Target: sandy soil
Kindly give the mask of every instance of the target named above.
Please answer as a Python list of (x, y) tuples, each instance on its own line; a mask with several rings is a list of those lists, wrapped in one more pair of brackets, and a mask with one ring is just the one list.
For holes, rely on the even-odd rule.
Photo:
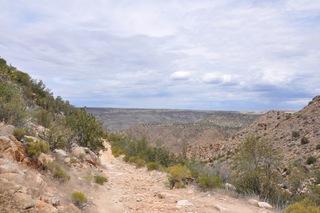
[(102, 171), (109, 179), (107, 183), (97, 189), (92, 195), (95, 211), (102, 213), (116, 213), (139, 212), (143, 213), (162, 212), (185, 212), (212, 213), (216, 212), (239, 213), (264, 213), (275, 212), (268, 210), (259, 208), (248, 203), (247, 199), (240, 199), (234, 198), (222, 192), (199, 192), (193, 185), (183, 189), (169, 189), (165, 183), (167, 181), (165, 173), (154, 171), (147, 171), (146, 168), (137, 169), (133, 166), (123, 162), (121, 158), (114, 158), (109, 147), (107, 151), (101, 153), (101, 162), (104, 168)]

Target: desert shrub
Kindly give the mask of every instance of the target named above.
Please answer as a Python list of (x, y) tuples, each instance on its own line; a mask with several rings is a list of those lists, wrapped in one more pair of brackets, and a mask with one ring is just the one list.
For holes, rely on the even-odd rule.
[(306, 164), (310, 165), (316, 162), (317, 158), (313, 156), (309, 156), (307, 159)]
[(300, 133), (297, 131), (293, 131), (292, 134), (292, 138), (295, 139), (299, 138), (300, 137)]
[(233, 182), (239, 192), (244, 193), (252, 193), (260, 195), (262, 198), (271, 200), (271, 202), (276, 200), (279, 194), (278, 183), (281, 183), (280, 175), (276, 172), (276, 168), (281, 164), (281, 160), (280, 153), (277, 152), (268, 141), (256, 136), (248, 136), (243, 143), (239, 144), (238, 151), (233, 159), (233, 163), (232, 167), (234, 172), (232, 176)]
[(55, 115), (54, 120), (50, 122), (50, 129), (48, 129), (44, 132), (43, 139), (47, 141), (48, 141), (51, 150), (58, 149), (70, 148), (72, 143), (76, 141), (71, 137), (75, 134), (74, 133), (71, 128), (67, 127), (66, 124), (65, 116), (59, 115)]
[(58, 179), (62, 181), (69, 180), (70, 180), (70, 175), (62, 169), (60, 167), (56, 167), (58, 168), (55, 168), (53, 176), (55, 179)]
[(305, 199), (301, 201), (291, 205), (286, 208), (285, 213), (319, 213), (320, 211), (320, 207), (315, 205), (314, 203), (307, 199)]
[(38, 124), (44, 126), (45, 128), (49, 128), (51, 124), (52, 118), (51, 112), (48, 112), (50, 111), (44, 109), (40, 109), (36, 114), (36, 117)]
[(15, 129), (13, 132), (13, 136), (14, 135), (16, 139), (20, 141), (24, 136), (25, 134), (25, 130), (21, 128), (17, 128), (19, 129)]
[(42, 153), (47, 153), (49, 150), (49, 144), (43, 141), (36, 141), (36, 142), (28, 147), (27, 152), (29, 157), (37, 157)]
[(102, 185), (109, 180), (106, 178), (106, 177), (98, 175), (95, 175), (94, 178), (96, 183)]
[(17, 125), (21, 125), (26, 117), (27, 116), (25, 103), (21, 93), (19, 89), (12, 85), (6, 84), (2, 82), (0, 82), (0, 120), (5, 122), (9, 124)]
[(317, 150), (319, 150), (320, 148), (320, 144), (317, 144), (316, 149)]
[(112, 151), (112, 155), (113, 153), (114, 157), (118, 157), (123, 154), (124, 154), (124, 150), (122, 148), (115, 146), (114, 145), (111, 149)]
[(301, 138), (301, 143), (302, 145), (307, 144), (309, 143), (309, 139), (305, 137)]
[(128, 157), (127, 160), (128, 163), (134, 164), (137, 168), (141, 168), (141, 167), (145, 166), (146, 162), (142, 159), (137, 156), (131, 156), (133, 157)]
[(160, 168), (160, 164), (157, 162), (150, 162), (147, 164), (147, 168), (149, 171), (154, 170), (159, 170)]
[(81, 192), (75, 191), (77, 192), (73, 192), (71, 195), (72, 203), (78, 207), (81, 208), (83, 204), (87, 202), (87, 199), (85, 195)]
[(26, 142), (30, 143), (34, 142), (34, 139), (30, 137), (25, 137), (22, 139)]
[(85, 108), (80, 108), (82, 109), (74, 109), (74, 111), (67, 116), (66, 117), (66, 125), (74, 132), (73, 136), (79, 144), (80, 146), (87, 147), (91, 150), (98, 154), (101, 149), (104, 149), (103, 140), (101, 139), (105, 136), (105, 132), (104, 132), (102, 127), (102, 123), (97, 121), (95, 117), (87, 112)]
[(177, 166), (173, 166), (168, 168), (168, 180), (170, 183), (171, 187), (183, 188), (188, 183), (185, 181), (189, 178), (191, 178), (191, 173), (189, 169), (184, 165), (184, 166), (179, 165)]
[(58, 180), (63, 181), (70, 180), (71, 176), (70, 178), (70, 175), (61, 167), (62, 166), (54, 162), (50, 162), (52, 163), (49, 163), (45, 166), (49, 169), (48, 170), (52, 172), (53, 178)]
[(206, 177), (201, 177), (197, 178), (197, 181), (199, 185), (200, 189), (202, 189), (204, 191), (210, 190), (210, 189), (222, 187), (222, 179), (218, 176), (204, 176)]

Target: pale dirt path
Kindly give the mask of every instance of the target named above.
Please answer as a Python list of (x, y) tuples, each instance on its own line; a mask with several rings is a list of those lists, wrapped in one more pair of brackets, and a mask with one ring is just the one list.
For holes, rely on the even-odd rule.
[[(102, 170), (108, 178), (108, 182), (96, 191), (95, 197), (93, 202), (98, 212), (103, 213), (120, 213), (139, 212), (143, 213), (162, 212), (183, 212), (214, 213), (218, 212), (235, 213), (266, 213), (273, 212), (268, 210), (259, 208), (250, 204), (246, 200), (236, 199), (222, 193), (214, 192), (206, 193), (197, 191), (193, 185), (183, 189), (175, 189), (171, 190), (165, 186), (166, 174), (154, 171), (147, 171), (146, 168), (138, 169), (131, 165), (127, 164), (120, 158), (114, 158), (111, 153), (111, 149), (108, 145), (108, 151), (103, 152), (100, 159), (102, 165), (106, 168)], [(182, 200), (189, 200), (189, 205), (178, 208), (176, 202)], [(164, 198), (158, 197), (160, 193)]]

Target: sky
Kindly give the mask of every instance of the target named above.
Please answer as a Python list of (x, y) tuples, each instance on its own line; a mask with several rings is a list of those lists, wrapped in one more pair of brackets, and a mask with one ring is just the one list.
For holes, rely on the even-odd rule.
[(75, 106), (100, 107), (192, 109), (207, 110), (300, 110), (315, 96), (320, 94), (320, 0), (314, 0), (218, 0), (94, 0), (57, 0), (51, 1), (29, 0), (0, 0), (0, 56), (19, 70), (28, 73), (32, 78), (42, 80), (55, 96), (60, 96)]

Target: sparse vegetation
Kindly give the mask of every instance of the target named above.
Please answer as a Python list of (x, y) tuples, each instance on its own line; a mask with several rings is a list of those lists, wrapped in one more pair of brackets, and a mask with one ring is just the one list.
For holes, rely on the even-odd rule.
[(305, 137), (302, 137), (301, 140), (301, 144), (304, 145), (309, 143), (309, 139)]
[(147, 164), (147, 168), (149, 171), (154, 170), (159, 170), (161, 166), (160, 165), (159, 163), (155, 162), (150, 162)]
[(297, 131), (293, 131), (292, 134), (292, 138), (295, 139), (299, 138), (300, 137), (300, 133)]
[(36, 141), (35, 143), (31, 144), (28, 148), (27, 152), (29, 157), (37, 157), (42, 153), (47, 153), (49, 150), (49, 146), (47, 142), (41, 141)]
[(253, 135), (246, 138), (244, 142), (239, 145), (239, 150), (235, 156), (233, 163), (233, 168), (234, 170), (233, 179), (239, 193), (252, 193), (260, 195), (262, 198), (271, 200), (275, 201), (279, 197), (278, 193), (279, 193), (277, 185), (280, 183), (279, 180), (280, 177), (276, 171), (276, 169), (280, 164), (280, 153), (273, 149), (270, 143), (261, 138)]
[(82, 208), (82, 205), (85, 203), (87, 203), (87, 199), (85, 195), (81, 192), (75, 191), (77, 192), (73, 192), (71, 195), (72, 202), (79, 208)]
[(95, 175), (94, 178), (95, 182), (98, 184), (102, 185), (109, 180), (106, 178), (106, 177), (98, 175)]
[(313, 156), (312, 156), (308, 157), (308, 158), (306, 162), (306, 164), (310, 165), (316, 162), (317, 158)]
[(218, 176), (207, 176), (203, 177), (197, 178), (197, 181), (199, 185), (200, 189), (202, 189), (204, 191), (210, 190), (214, 188), (218, 188), (222, 187), (222, 179)]
[(25, 130), (21, 128), (17, 128), (19, 129), (15, 129), (13, 132), (13, 134), (17, 140), (20, 140), (18, 141), (22, 140), (25, 134)]
[(168, 179), (170, 183), (171, 188), (175, 187), (178, 188), (183, 188), (188, 183), (187, 180), (187, 179), (191, 178), (191, 171), (185, 166), (181, 166), (177, 165), (179, 166), (173, 166), (168, 168)]

